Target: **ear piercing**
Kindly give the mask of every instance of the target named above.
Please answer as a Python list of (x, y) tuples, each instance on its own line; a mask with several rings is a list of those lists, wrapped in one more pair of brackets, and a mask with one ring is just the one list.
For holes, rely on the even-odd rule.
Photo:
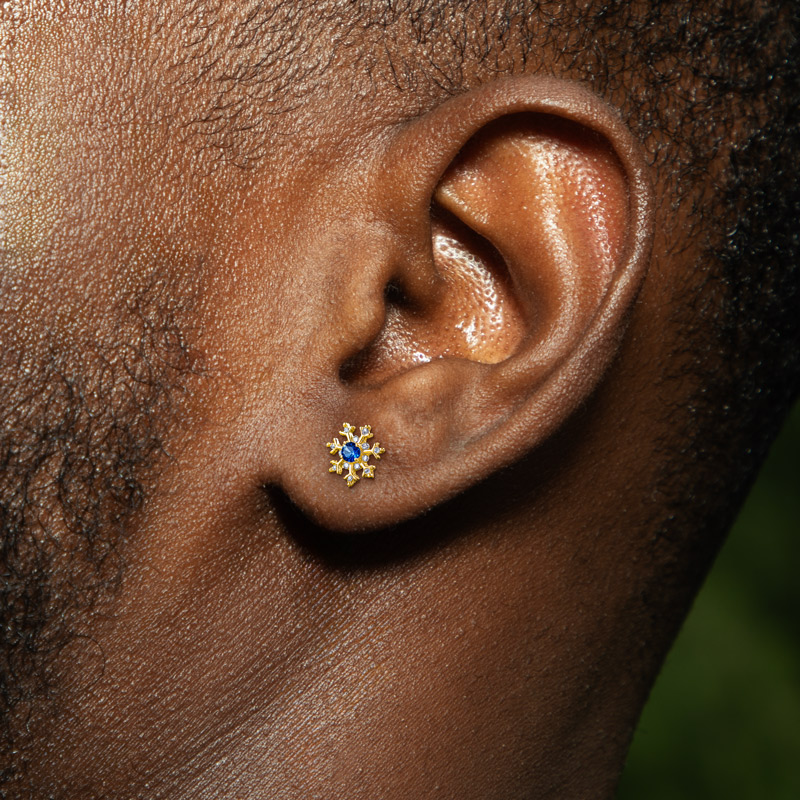
[[(339, 456), (338, 460), (331, 460), (331, 465), (329, 472), (341, 475), (345, 472), (344, 476), (348, 486), (352, 488), (361, 477), (374, 478), (374, 472), (376, 465), (369, 463), (371, 458), (380, 459), (380, 455), (386, 451), (376, 442), (370, 446), (368, 440), (374, 437), (369, 425), (362, 425), (358, 434), (355, 427), (346, 422), (339, 433), (346, 439), (342, 444), (336, 437), (326, 445), (330, 450), (331, 455)], [(357, 475), (357, 469), (361, 469), (361, 475)]]

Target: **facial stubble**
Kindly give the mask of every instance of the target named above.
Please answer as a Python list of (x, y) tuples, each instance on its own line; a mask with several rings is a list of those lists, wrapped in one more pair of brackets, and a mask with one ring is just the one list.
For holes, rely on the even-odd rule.
[(28, 737), (46, 735), (47, 720), (58, 715), (60, 702), (71, 680), (70, 671), (80, 668), (84, 651), (97, 659), (96, 645), (88, 634), (93, 613), (118, 591), (125, 574), (125, 548), (164, 465), (174, 459), (173, 434), (182, 427), (188, 397), (204, 372), (193, 344), (197, 331), (192, 321), (197, 287), (153, 279), (126, 297), (118, 298), (100, 330), (85, 326), (80, 332), (55, 330), (43, 319), (32, 320), (9, 310), (9, 296), (2, 297), (0, 376), (0, 694), (0, 790), (25, 780)]

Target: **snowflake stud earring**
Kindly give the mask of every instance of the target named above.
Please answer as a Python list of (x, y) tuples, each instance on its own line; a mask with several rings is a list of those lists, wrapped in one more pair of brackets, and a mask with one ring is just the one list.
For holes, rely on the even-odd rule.
[[(362, 425), (358, 434), (355, 427), (345, 422), (340, 433), (346, 440), (342, 443), (335, 437), (332, 442), (326, 443), (331, 455), (338, 456), (338, 460), (331, 460), (331, 466), (328, 471), (340, 475), (344, 474), (348, 487), (352, 488), (361, 477), (374, 478), (375, 464), (369, 464), (371, 458), (380, 459), (380, 455), (386, 451), (376, 443), (370, 445), (368, 440), (374, 437), (369, 425)], [(361, 469), (361, 476), (356, 472)]]

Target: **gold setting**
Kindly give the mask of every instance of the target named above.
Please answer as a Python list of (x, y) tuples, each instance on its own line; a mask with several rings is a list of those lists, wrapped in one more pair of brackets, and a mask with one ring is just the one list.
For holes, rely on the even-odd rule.
[[(357, 428), (345, 422), (342, 429), (339, 433), (344, 437), (345, 441), (340, 443), (339, 438), (334, 438), (332, 442), (326, 443), (331, 455), (338, 456), (338, 460), (331, 460), (331, 465), (329, 472), (344, 476), (348, 486), (352, 488), (362, 477), (373, 478), (376, 465), (369, 463), (371, 458), (378, 460), (385, 451), (377, 442), (369, 445), (368, 440), (374, 437), (369, 425), (361, 426), (357, 436)], [(360, 476), (356, 470), (361, 470)]]

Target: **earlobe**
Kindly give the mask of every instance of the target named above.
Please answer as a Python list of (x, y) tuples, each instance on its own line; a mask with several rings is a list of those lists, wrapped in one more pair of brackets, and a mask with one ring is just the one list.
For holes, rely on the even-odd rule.
[(285, 484), (292, 498), (322, 524), (351, 532), (398, 522), (437, 504), (545, 441), (593, 390), (616, 351), (648, 260), (652, 221), (650, 191), (639, 146), (612, 109), (585, 89), (554, 79), (521, 78), (498, 82), (448, 102), (403, 129), (387, 150), (373, 203), (403, 240), (405, 257), (397, 261), (383, 290), (384, 322), (376, 337), (342, 360), (336, 378), (343, 405), (334, 427), (358, 409), (354, 424), (370, 423), (387, 451), (375, 480), (352, 488), (324, 481), (325, 475)]

